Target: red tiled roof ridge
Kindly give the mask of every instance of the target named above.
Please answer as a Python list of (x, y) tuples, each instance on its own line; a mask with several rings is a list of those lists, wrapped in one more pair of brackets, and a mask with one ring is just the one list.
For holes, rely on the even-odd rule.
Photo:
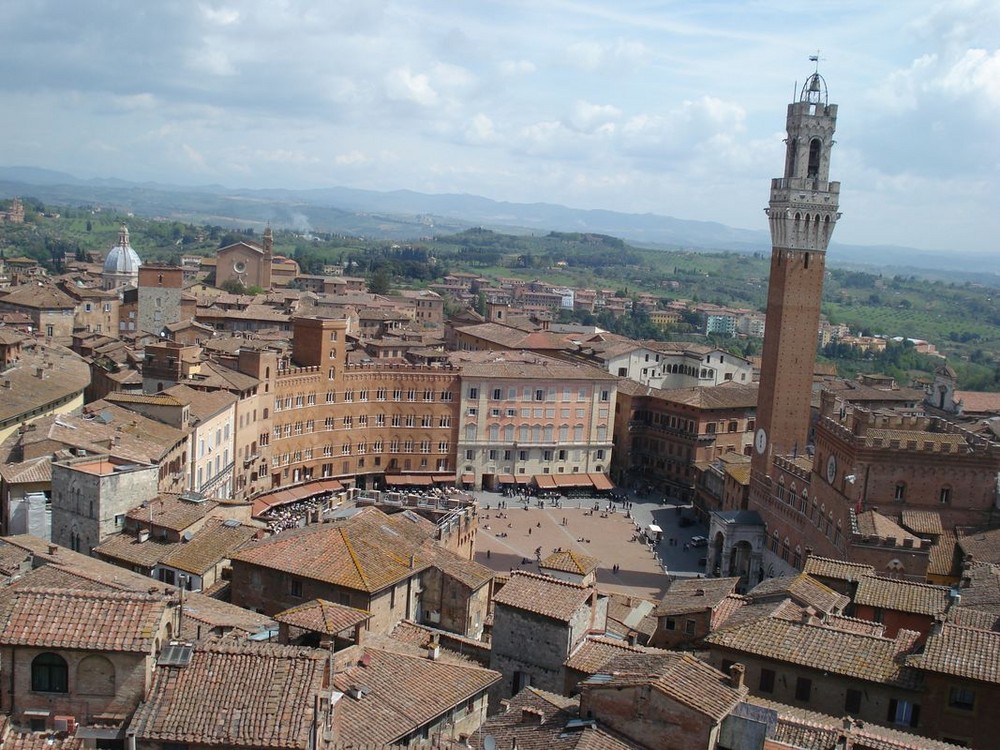
[(922, 581), (914, 581), (894, 578), (876, 573), (863, 576), (861, 578), (867, 578), (876, 579), (882, 582), (936, 590), (950, 590), (950, 587), (937, 584), (933, 584)]
[(169, 594), (163, 593), (161, 588), (155, 585), (155, 579), (150, 579), (151, 584), (150, 589), (158, 589), (154, 592), (142, 592), (129, 589), (112, 591), (90, 590), (56, 587), (25, 587), (16, 589), (11, 593), (11, 597), (17, 597), (31, 595), (43, 595), (60, 596), (79, 599), (100, 599), (124, 601), (134, 600), (156, 602), (162, 601), (169, 598)]
[(318, 661), (329, 659), (329, 653), (323, 649), (267, 642), (260, 642), (244, 640), (215, 638), (198, 643), (195, 647), (195, 651), (203, 653), (232, 654), (244, 654), (279, 657), (286, 658), (295, 657)]
[(594, 587), (560, 579), (555, 577), (523, 570), (518, 570), (513, 572), (510, 578), (521, 577), (526, 577), (551, 583), (559, 584), (568, 588), (572, 588), (584, 591), (593, 589)]
[(354, 566), (366, 589), (371, 589), (371, 584), (354, 550), (347, 532), (348, 529), (344, 526), (337, 530), (340, 532), (343, 541)]

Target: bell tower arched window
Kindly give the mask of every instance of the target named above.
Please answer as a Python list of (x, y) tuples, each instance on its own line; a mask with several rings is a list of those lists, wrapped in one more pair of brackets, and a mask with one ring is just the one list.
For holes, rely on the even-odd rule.
[(812, 179), (819, 178), (820, 160), (822, 149), (822, 144), (820, 139), (812, 139), (810, 142), (808, 168), (807, 177)]

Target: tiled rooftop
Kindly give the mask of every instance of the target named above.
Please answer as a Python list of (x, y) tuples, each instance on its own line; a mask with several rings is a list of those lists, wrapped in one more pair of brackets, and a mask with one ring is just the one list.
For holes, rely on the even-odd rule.
[(957, 541), (963, 556), (971, 556), (974, 561), (995, 564), (1000, 564), (1000, 529), (992, 529), (970, 533), (972, 534), (958, 536)]
[(957, 539), (954, 531), (949, 530), (939, 537), (936, 544), (930, 548), (927, 571), (928, 575), (940, 576), (948, 578), (960, 576), (960, 567), (956, 555)]
[(938, 633), (933, 632), (928, 636), (923, 653), (909, 658), (913, 666), (929, 671), (991, 683), (1000, 682), (1000, 633), (944, 623)]
[(143, 653), (151, 651), (167, 604), (165, 596), (134, 592), (81, 591), (66, 589), (20, 588), (11, 592), (0, 607), (0, 644), (5, 645)]
[(895, 579), (890, 579), (873, 576), (866, 576), (860, 580), (854, 599), (855, 604), (931, 616), (945, 613), (948, 607), (949, 597), (949, 587), (939, 586)]
[(914, 548), (919, 548), (926, 545), (920, 538), (904, 529), (888, 517), (873, 510), (868, 510), (856, 515), (856, 531), (863, 536), (870, 536), (896, 539), (896, 544), (902, 544), (904, 539), (911, 539)]
[(257, 528), (211, 518), (190, 540), (174, 547), (160, 560), (161, 564), (188, 573), (201, 576), (248, 542), (259, 532)]
[(867, 620), (844, 616), (845, 615), (828, 615), (824, 620), (824, 624), (835, 629), (880, 637), (884, 636), (885, 628), (883, 624)]
[[(497, 748), (513, 748), (516, 740), (517, 750), (635, 750), (637, 746), (601, 728), (586, 726), (575, 732), (565, 732), (566, 723), (579, 717), (579, 699), (569, 698), (528, 686), (506, 703), (506, 710), (489, 717), (481, 731), (474, 734), (468, 739), (475, 750), (483, 750), (483, 739), (487, 736), (493, 736)], [(525, 723), (522, 718), (525, 711), (540, 717), (541, 721), (537, 723)]]
[(310, 734), (313, 728), (315, 699), (322, 691), (324, 670), (329, 656), (324, 651), (269, 644), (218, 642), (197, 646), (188, 665), (184, 667), (157, 667), (147, 699), (136, 712), (129, 729), (140, 742), (259, 748), (301, 748), (310, 746)]
[(626, 639), (630, 632), (640, 633), (649, 639), (654, 634), (658, 623), (656, 618), (653, 614), (657, 604), (656, 602), (609, 591), (607, 630)]
[(600, 563), (598, 558), (590, 556), (571, 550), (553, 552), (539, 563), (539, 569), (548, 569), (585, 576), (596, 570)]
[(566, 668), (589, 674), (594, 674), (600, 671), (613, 658), (623, 652), (638, 653), (645, 652), (644, 648), (630, 645), (624, 641), (602, 637), (588, 637), (582, 641), (576, 650), (564, 663)]
[(596, 591), (592, 588), (542, 575), (520, 571), (515, 571), (508, 581), (494, 598), (494, 604), (526, 611), (559, 621), (568, 622)]
[[(34, 410), (65, 398), (71, 398), (81, 394), (90, 381), (90, 368), (84, 360), (68, 349), (58, 346), (40, 345), (23, 349), (20, 361), (14, 366), (4, 370), (0, 379), (10, 385), (0, 390), (0, 422), (21, 418)], [(36, 375), (40, 367), (42, 374), (41, 379)]]
[(455, 366), (460, 367), (465, 377), (531, 379), (550, 381), (605, 381), (609, 383), (617, 383), (617, 377), (595, 367), (567, 362), (531, 352), (521, 351), (461, 351), (450, 353), (450, 360)]
[(944, 531), (939, 513), (931, 511), (903, 510), (900, 515), (901, 525), (914, 534), (926, 534), (936, 536), (940, 536)]
[(371, 614), (364, 610), (334, 603), (321, 599), (316, 599), (296, 607), (277, 613), (274, 617), (275, 621), (314, 632), (329, 635), (334, 635), (366, 621), (371, 618)]
[(151, 569), (173, 550), (180, 546), (180, 542), (167, 542), (152, 538), (142, 542), (135, 537), (125, 534), (115, 534), (93, 549), (94, 553), (98, 558), (119, 565)]
[(862, 576), (875, 574), (875, 569), (871, 565), (815, 556), (809, 556), (806, 561), (803, 571), (814, 576), (853, 582), (859, 580)]
[[(436, 553), (423, 550), (417, 540), (407, 535), (405, 523), (391, 519), (376, 509), (366, 508), (353, 516), (340, 522), (319, 524), (282, 532), (271, 537), (251, 544), (233, 555), (234, 560), (369, 593), (378, 591), (407, 578), (428, 567)], [(413, 524), (412, 534), (422, 534), (420, 524)]]
[(454, 707), (464, 707), (468, 701), (500, 680), (502, 676), (497, 672), (476, 666), (403, 654), (383, 649), (364, 648), (354, 666), (334, 676), (333, 689), (346, 693), (352, 686), (363, 685), (370, 691), (360, 700), (345, 694), (338, 703), (339, 742), (349, 746), (395, 742)]
[(800, 750), (838, 750), (848, 747), (858, 750), (956, 750), (956, 745), (882, 726), (869, 722), (852, 721), (850, 727), (845, 727), (845, 719), (779, 703), (756, 696), (750, 696), (745, 700), (748, 704), (775, 712), (777, 720), (769, 735), (769, 739)]
[(756, 601), (776, 596), (781, 597), (789, 596), (801, 606), (810, 606), (824, 613), (839, 613), (850, 603), (850, 598), (831, 589), (807, 573), (801, 573), (795, 576), (771, 578), (763, 581), (746, 594), (749, 598)]
[(705, 641), (712, 647), (747, 653), (766, 658), (867, 681), (911, 687), (915, 684), (915, 675), (904, 665), (903, 658), (918, 636), (914, 631), (900, 630), (895, 640), (843, 631), (823, 626), (769, 617), (751, 622), (741, 627), (727, 628), (709, 635)]
[[(175, 592), (176, 588), (127, 569), (60, 547), (53, 555), (49, 551), (49, 542), (31, 535), (17, 535), (2, 538), (3, 543), (32, 553), (37, 567), (10, 584), (9, 589), (48, 587), (105, 592), (123, 591), (147, 593), (151, 587), (159, 585), (163, 591)], [(275, 624), (270, 618), (196, 592), (185, 592), (183, 628), (180, 637), (195, 638), (211, 629), (221, 632), (235, 631), (245, 634), (255, 634)]]
[(181, 532), (210, 514), (220, 504), (212, 499), (201, 502), (193, 502), (183, 499), (179, 493), (161, 493), (155, 498), (129, 511), (127, 517), (136, 521), (142, 526), (148, 526), (151, 522), (154, 527), (160, 527), (174, 531)]
[(740, 577), (730, 577), (728, 578), (678, 578), (672, 582), (655, 611), (655, 616), (659, 617), (699, 612), (714, 608), (720, 604), (730, 595), (734, 593)]
[(722, 720), (747, 693), (747, 687), (739, 689), (732, 687), (729, 677), (689, 653), (676, 652), (630, 653), (626, 652), (612, 658), (595, 677), (581, 683), (591, 689), (614, 689), (626, 686), (648, 686), (675, 701), (718, 722)]

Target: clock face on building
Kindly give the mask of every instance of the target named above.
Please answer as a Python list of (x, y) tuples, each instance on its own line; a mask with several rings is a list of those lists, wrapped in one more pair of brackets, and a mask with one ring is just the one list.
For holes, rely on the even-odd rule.
[(826, 466), (826, 478), (829, 483), (833, 484), (837, 475), (837, 461), (835, 455), (829, 455)]
[(754, 443), (757, 453), (762, 455), (765, 451), (767, 446), (767, 435), (764, 428), (760, 428), (756, 431)]

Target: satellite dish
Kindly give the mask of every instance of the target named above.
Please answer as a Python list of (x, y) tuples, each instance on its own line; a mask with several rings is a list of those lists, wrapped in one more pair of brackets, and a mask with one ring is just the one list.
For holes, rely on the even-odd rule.
[(492, 735), (486, 735), (483, 739), (483, 750), (496, 750), (496, 738)]

